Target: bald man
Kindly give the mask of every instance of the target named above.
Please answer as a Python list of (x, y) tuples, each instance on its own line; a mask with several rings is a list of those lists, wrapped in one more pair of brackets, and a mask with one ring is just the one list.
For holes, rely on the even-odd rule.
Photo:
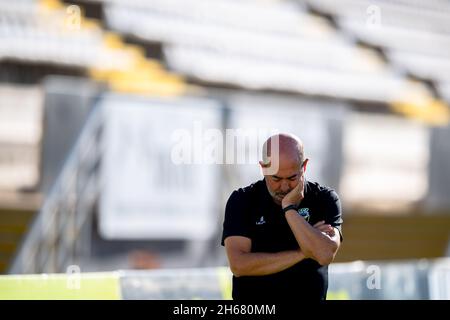
[(270, 137), (265, 143), (263, 149), (263, 160), (259, 162), (265, 179), (234, 191), (227, 202), (223, 227), (222, 243), (225, 247), (233, 277), (233, 300), (325, 300), (328, 286), (328, 265), (333, 261), (342, 240), (341, 226), (342, 222), (340, 199), (334, 190), (306, 180), (305, 176), (308, 160), (304, 156), (304, 146), (299, 138), (290, 134), (280, 134)]

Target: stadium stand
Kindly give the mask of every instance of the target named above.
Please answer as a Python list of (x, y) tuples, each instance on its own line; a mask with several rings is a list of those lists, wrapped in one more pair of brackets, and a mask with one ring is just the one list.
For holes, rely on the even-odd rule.
[(66, 8), (61, 2), (52, 0), (40, 1), (21, 0), (16, 2), (2, 2), (1, 12), (2, 18), (0, 28), (3, 40), (0, 46), (0, 61), (14, 60), (29, 64), (47, 64), (74, 69), (81, 69), (78, 74), (88, 74), (95, 79), (106, 81), (117, 91), (157, 93), (167, 95), (178, 94), (185, 90), (182, 79), (165, 71), (157, 61), (146, 59), (139, 47), (124, 44), (119, 35), (105, 31), (96, 21), (83, 18), (81, 12), (71, 11), (70, 7)]
[[(103, 2), (106, 26), (118, 32), (133, 36), (143, 42), (162, 43), (164, 55), (170, 67), (195, 79), (205, 82), (227, 84), (252, 89), (276, 90), (360, 101), (380, 102), (392, 105), (394, 110), (434, 123), (447, 123), (449, 118), (448, 108), (433, 95), (426, 85), (412, 80), (385, 61), (376, 51), (364, 48), (355, 43), (347, 34), (335, 29), (327, 20), (312, 14), (293, 2), (267, 2), (247, 1), (243, 4), (238, 4), (234, 1), (216, 1), (212, 2), (200, 0), (184, 1), (108, 1)], [(326, 7), (327, 1), (316, 4), (327, 13), (337, 13)], [(191, 61), (203, 61), (198, 64)], [(250, 17), (242, 20), (242, 16)], [(445, 46), (440, 49), (445, 51)]]
[[(220, 128), (252, 126), (250, 119), (284, 121), (295, 131), (302, 116), (305, 123), (298, 133), (310, 143), (314, 162), (311, 175), (334, 186), (342, 195), (345, 209), (345, 241), (335, 262), (368, 261), (333, 265), (337, 281), (330, 286), (333, 298), (448, 298), (448, 286), (436, 279), (448, 277), (448, 260), (405, 260), (400, 272), (388, 271), (398, 266), (385, 260), (432, 259), (448, 255), (450, 234), (450, 205), (446, 191), (450, 175), (448, 140), (450, 136), (450, 2), (442, 0), (382, 1), (354, 0), (242, 1), (230, 0), (80, 0), (0, 1), (0, 273), (31, 274), (29, 278), (17, 276), (0, 277), (0, 298), (35, 297), (35, 288), (48, 288), (42, 298), (55, 298), (54, 291), (66, 298), (128, 299), (133, 298), (229, 298), (229, 273), (223, 268), (185, 270), (177, 275), (173, 269), (137, 272), (131, 271), (81, 275), (84, 290), (73, 292), (64, 287), (71, 275), (42, 276), (38, 273), (62, 273), (80, 265), (83, 271), (108, 271), (131, 267), (154, 268), (225, 266), (226, 258), (217, 246), (224, 202), (230, 189), (242, 184), (247, 172), (221, 169), (222, 185), (217, 186), (219, 208), (210, 211), (216, 233), (203, 242), (162, 241), (155, 236), (142, 237), (143, 229), (121, 237), (102, 234), (103, 218), (101, 202), (107, 182), (120, 186), (120, 180), (102, 180), (107, 162), (101, 156), (115, 156), (115, 163), (125, 162), (123, 152), (107, 153), (120, 140), (132, 162), (167, 160), (166, 150), (151, 151), (147, 138), (155, 128), (169, 130), (174, 122), (181, 124), (195, 116), (192, 105), (214, 105)], [(387, 285), (402, 286), (409, 281), (418, 286), (398, 293), (395, 288), (361, 294), (367, 266), (374, 262), (390, 275)], [(173, 180), (190, 178), (167, 165), (156, 167), (161, 173), (171, 171)], [(129, 263), (129, 251), (136, 248), (156, 251), (134, 254), (136, 264)], [(128, 181), (143, 179), (149, 172), (143, 169), (140, 176), (130, 176)], [(146, 196), (125, 198), (145, 204)], [(122, 111), (111, 117), (113, 107)]]
[[(335, 22), (341, 30), (359, 42), (381, 50), (391, 66), (401, 74), (424, 80), (431, 81), (433, 87), (440, 92), (438, 97), (449, 100), (439, 87), (448, 82), (448, 72), (450, 45), (450, 25), (448, 19), (448, 15), (450, 11), (450, 4), (445, 1), (381, 1), (377, 2), (348, 0), (337, 3), (332, 1), (324, 0), (317, 1), (303, 1), (316, 11), (332, 16)], [(446, 114), (446, 107), (434, 105), (430, 110), (437, 108), (436, 113)], [(402, 108), (404, 112), (411, 115), (420, 111), (410, 105), (407, 110)]]
[[(33, 218), (35, 211), (39, 209), (42, 203), (41, 189), (50, 188), (59, 172), (55, 173), (63, 163), (49, 162), (54, 167), (49, 169), (47, 159), (55, 146), (59, 146), (59, 152), (69, 152), (71, 144), (65, 150), (61, 148), (63, 137), (57, 142), (54, 138), (55, 132), (48, 127), (49, 118), (44, 122), (44, 96), (47, 101), (49, 97), (41, 86), (46, 76), (56, 74), (86, 77), (105, 82), (114, 90), (154, 95), (178, 95), (186, 89), (181, 78), (164, 70), (161, 64), (154, 60), (146, 59), (139, 47), (124, 44), (118, 35), (105, 30), (93, 19), (85, 19), (79, 7), (67, 7), (58, 1), (42, 1), (20, 0), (15, 2), (1, 1), (0, 7), (0, 80), (5, 84), (0, 89), (0, 155), (0, 195), (1, 239), (0, 272), (6, 272), (19, 245)], [(66, 155), (59, 154), (60, 161), (65, 161)], [(50, 143), (55, 143), (51, 148), (47, 148)], [(54, 150), (50, 156), (55, 157)]]

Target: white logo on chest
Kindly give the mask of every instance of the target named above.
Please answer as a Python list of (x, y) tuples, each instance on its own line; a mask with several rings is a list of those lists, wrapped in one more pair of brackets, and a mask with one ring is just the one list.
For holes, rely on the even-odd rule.
[(265, 219), (264, 221), (264, 216), (261, 216), (260, 220), (256, 222), (256, 225), (262, 225), (266, 223)]

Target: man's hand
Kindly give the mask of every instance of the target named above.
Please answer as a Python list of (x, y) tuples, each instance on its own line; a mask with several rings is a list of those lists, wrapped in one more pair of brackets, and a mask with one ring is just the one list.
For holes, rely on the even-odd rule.
[(282, 208), (284, 208), (287, 206), (292, 205), (296, 205), (298, 206), (303, 199), (304, 197), (304, 188), (305, 176), (303, 172), (302, 173), (299, 179), (299, 182), (296, 187), (289, 192), (282, 200)]
[(293, 233), (302, 251), (306, 258), (310, 258), (315, 260), (322, 265), (327, 265), (332, 262), (340, 245), (340, 240), (336, 230), (330, 224), (326, 224), (323, 220), (318, 222), (312, 226), (300, 216), (291, 211), (286, 213), (286, 217)]
[(325, 220), (324, 222), (323, 220), (318, 222), (312, 226), (317, 229), (324, 234), (331, 238), (335, 236), (335, 229), (329, 224), (325, 224)]

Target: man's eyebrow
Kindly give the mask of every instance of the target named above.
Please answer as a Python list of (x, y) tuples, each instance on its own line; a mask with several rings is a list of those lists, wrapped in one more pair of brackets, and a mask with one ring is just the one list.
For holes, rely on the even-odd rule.
[[(286, 178), (287, 179), (291, 179), (297, 176), (299, 174), (295, 174), (293, 175)], [(282, 179), (284, 178), (274, 175), (272, 175), (273, 178), (278, 179)]]

